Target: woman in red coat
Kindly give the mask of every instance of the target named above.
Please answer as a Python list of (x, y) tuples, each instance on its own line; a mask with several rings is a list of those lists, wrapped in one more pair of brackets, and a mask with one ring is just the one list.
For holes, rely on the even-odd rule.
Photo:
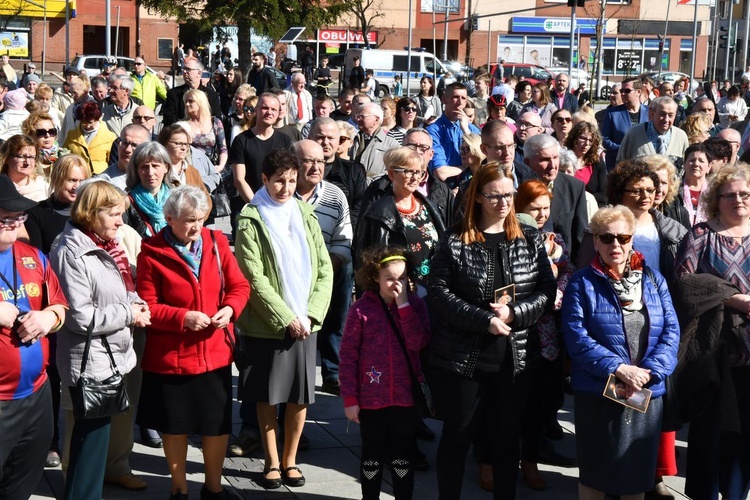
[(249, 298), (250, 286), (242, 274), (223, 234), (202, 227), (208, 211), (208, 202), (203, 190), (187, 185), (172, 190), (164, 206), (164, 213), (168, 225), (154, 237), (144, 242), (138, 260), (138, 293), (149, 305), (152, 316), (142, 361), (143, 383), (137, 419), (139, 426), (156, 429), (163, 434), (164, 449), (172, 479), (172, 499), (187, 499), (186, 459), (188, 434), (201, 435), (205, 469), (205, 483), (201, 491), (201, 498), (225, 498), (220, 476), (231, 426), (232, 385), (231, 380), (232, 346), (228, 335), (233, 335), (233, 320), (240, 314)]

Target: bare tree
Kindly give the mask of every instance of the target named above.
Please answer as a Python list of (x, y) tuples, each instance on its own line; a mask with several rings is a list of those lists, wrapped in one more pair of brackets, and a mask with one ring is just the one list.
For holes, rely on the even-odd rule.
[[(623, 7), (623, 3), (615, 6), (609, 6), (606, 0), (599, 0), (592, 2), (586, 2), (583, 9), (587, 17), (594, 18), (597, 20), (595, 27), (597, 44), (594, 56), (595, 74), (595, 79), (592, 79), (593, 86), (595, 80), (597, 83), (601, 80), (602, 70), (601, 64), (602, 60), (603, 40), (604, 29), (609, 19), (615, 17)], [(597, 95), (598, 89), (595, 87), (591, 93), (596, 98), (601, 97)]]
[[(382, 10), (382, 0), (353, 0), (345, 4), (344, 13), (345, 18), (347, 14), (354, 18), (352, 23), (348, 23), (362, 32), (363, 42), (367, 48), (371, 46), (367, 38), (379, 19), (385, 18), (385, 14)], [(375, 48), (383, 44), (385, 40), (385, 36), (383, 36), (379, 43), (377, 43)]]

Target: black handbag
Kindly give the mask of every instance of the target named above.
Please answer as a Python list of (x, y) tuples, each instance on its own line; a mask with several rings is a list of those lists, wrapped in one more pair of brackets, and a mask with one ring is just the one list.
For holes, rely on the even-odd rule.
[(420, 377), (413, 368), (409, 354), (397, 325), (382, 297), (378, 296), (404, 355), (412, 380), (412, 392), (414, 404), (420, 417), (436, 417), (436, 413), (432, 396), (429, 386), (425, 380), (423, 375)]
[(94, 321), (93, 318), (87, 329), (87, 338), (82, 358), (80, 375), (75, 386), (71, 388), (74, 415), (75, 419), (91, 419), (107, 417), (127, 411), (130, 407), (129, 400), (123, 377), (117, 367), (108, 342), (106, 336), (102, 336), (102, 341), (110, 360), (113, 375), (104, 380), (97, 380), (85, 372), (92, 339)]
[(222, 171), (222, 178), (218, 185), (210, 194), (212, 201), (212, 207), (210, 215), (211, 218), (226, 217), (231, 215), (230, 195), (227, 186), (227, 182), (231, 183), (231, 171), (228, 179), (225, 178)]
[[(231, 347), (236, 368), (241, 371), (249, 365), (246, 343), (242, 335), (238, 335), (236, 328), (232, 333), (228, 327), (224, 328), (226, 336)], [(216, 238), (214, 233), (210, 230), (214, 251), (217, 259), (221, 290), (220, 294), (219, 307), (223, 299), (225, 282)]]

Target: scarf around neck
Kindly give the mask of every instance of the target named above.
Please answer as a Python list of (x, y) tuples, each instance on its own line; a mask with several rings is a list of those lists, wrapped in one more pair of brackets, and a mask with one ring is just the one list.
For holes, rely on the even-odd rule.
[(178, 240), (174, 235), (170, 226), (167, 226), (164, 230), (163, 234), (166, 241), (185, 262), (196, 277), (197, 279), (199, 277), (200, 265), (202, 257), (202, 252), (203, 242), (202, 237), (198, 239), (189, 247)]
[(285, 203), (280, 203), (273, 199), (264, 186), (255, 195), (251, 204), (256, 206), (269, 234), (273, 250), (276, 269), (280, 278), (282, 288), (281, 293), (287, 306), (292, 310), (303, 323), (309, 325), (308, 314), (308, 301), (312, 284), (312, 276), (311, 251), (308, 245), (301, 210), (297, 201), (292, 199)]
[(116, 238), (106, 241), (92, 231), (78, 227), (82, 232), (91, 239), (96, 246), (104, 250), (112, 257), (116, 264), (128, 292), (135, 292), (135, 283), (131, 267), (124, 249)]
[(615, 270), (610, 267), (602, 260), (600, 256), (597, 257), (599, 265), (612, 286), (616, 294), (624, 313), (627, 314), (641, 310), (643, 306), (642, 295), (643, 257), (640, 253), (631, 250), (626, 263), (622, 278), (619, 278)]
[[(167, 198), (169, 194), (169, 188), (166, 183), (162, 183), (159, 191), (155, 197), (149, 192), (139, 183), (130, 192), (139, 208), (149, 219), (149, 221), (153, 227), (156, 233), (166, 226), (166, 221), (162, 210)], [(148, 233), (152, 232), (147, 229)], [(148, 235), (153, 237), (153, 234)]]

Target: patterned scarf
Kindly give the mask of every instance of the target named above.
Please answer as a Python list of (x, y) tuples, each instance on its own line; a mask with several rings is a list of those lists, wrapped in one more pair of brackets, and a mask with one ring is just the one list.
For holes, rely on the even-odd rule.
[[(163, 214), (163, 207), (169, 194), (169, 188), (166, 183), (162, 183), (159, 191), (155, 197), (149, 192), (139, 183), (130, 192), (137, 205), (139, 210), (146, 214), (156, 233), (166, 226), (166, 221)], [(153, 237), (153, 234), (148, 235)]]
[(170, 226), (167, 226), (163, 232), (165, 240), (186, 263), (196, 277), (197, 279), (199, 277), (199, 273), (202, 254), (202, 249), (203, 243), (202, 238), (199, 238), (189, 247), (178, 240), (174, 235)]
[(123, 248), (116, 238), (106, 241), (97, 235), (92, 231), (79, 227), (79, 229), (91, 239), (97, 247), (103, 249), (112, 257), (116, 264), (123, 280), (127, 291), (130, 292), (135, 292), (135, 283), (131, 267), (126, 254)]
[(639, 253), (631, 250), (631, 252), (627, 259), (625, 269), (621, 278), (618, 275), (616, 271), (609, 266), (598, 256), (597, 258), (602, 270), (612, 286), (617, 296), (624, 313), (627, 314), (641, 310), (643, 306), (642, 296), (643, 256)]

